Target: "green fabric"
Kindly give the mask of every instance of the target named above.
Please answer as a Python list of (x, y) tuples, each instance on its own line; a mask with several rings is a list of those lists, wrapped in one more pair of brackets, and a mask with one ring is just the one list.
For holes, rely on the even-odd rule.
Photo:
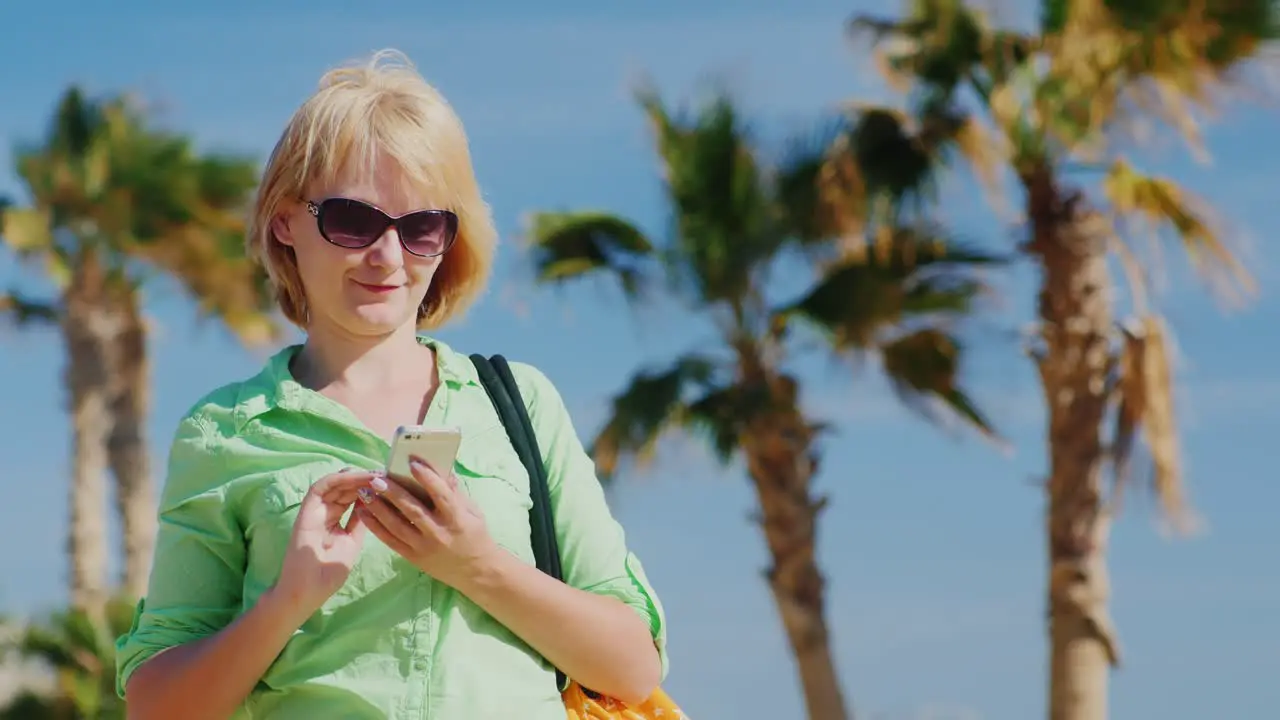
[[(298, 504), (312, 482), (346, 466), (381, 470), (390, 447), (342, 406), (297, 384), (287, 368), (298, 346), (279, 351), (257, 377), (221, 388), (202, 399), (179, 425), (170, 453), (168, 477), (162, 494), (155, 563), (147, 598), (140, 602), (132, 629), (117, 641), (117, 691), (141, 663), (161, 650), (213, 634), (250, 606), (276, 581)], [(563, 720), (564, 712), (551, 667), (542, 657), (461, 594), (421, 573), (370, 535), (348, 582), (295, 634), (237, 714), (237, 718), (509, 718)], [(626, 547), (623, 529), (610, 515), (590, 457), (585, 453), (558, 392), (542, 372), (524, 363), (511, 364), (530, 414), (548, 476), (565, 581), (574, 587), (618, 598), (647, 619), (667, 673), (663, 610), (638, 560)], [(531, 565), (529, 478), (469, 360), (437, 340), (421, 339), (436, 350), (441, 383), (423, 424), (462, 427), (463, 441), (454, 470), (461, 486), (480, 504), (496, 542)]]

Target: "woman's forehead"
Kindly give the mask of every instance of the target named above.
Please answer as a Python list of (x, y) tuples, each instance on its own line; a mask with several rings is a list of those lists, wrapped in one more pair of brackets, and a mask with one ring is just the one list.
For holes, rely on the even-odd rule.
[(323, 180), (315, 184), (314, 195), (321, 199), (329, 197), (343, 197), (360, 200), (374, 205), (393, 215), (424, 209), (446, 209), (441, 203), (445, 200), (443, 192), (424, 178), (413, 177), (397, 164), (384, 162), (369, 167), (345, 168), (328, 181)]

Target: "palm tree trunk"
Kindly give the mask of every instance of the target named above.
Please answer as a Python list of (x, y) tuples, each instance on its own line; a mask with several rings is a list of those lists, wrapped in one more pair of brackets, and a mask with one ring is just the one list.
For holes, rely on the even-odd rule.
[(142, 597), (146, 591), (156, 530), (155, 506), (145, 433), (145, 425), (149, 402), (149, 368), (146, 347), (146, 330), (135, 289), (129, 288), (117, 306), (122, 329), (116, 339), (114, 359), (118, 364), (113, 371), (113, 389), (111, 407), (113, 426), (108, 441), (109, 462), (116, 481), (116, 500), (124, 537), (124, 565), (123, 588), (131, 601)]
[(1037, 361), (1048, 410), (1050, 466), (1047, 519), (1049, 639), (1051, 644), (1048, 707), (1049, 720), (1104, 720), (1108, 715), (1108, 686), (1110, 667), (1118, 662), (1118, 651), (1108, 610), (1109, 586), (1106, 553), (1110, 520), (1102, 486), (1105, 455), (1101, 434), (1107, 408), (1108, 382), (1113, 369), (1111, 283), (1106, 263), (1106, 230), (1098, 225), (1079, 194), (1064, 195), (1048, 169), (1024, 176), (1034, 236), (1028, 250), (1040, 260), (1043, 274), (1039, 303), (1044, 348)]
[(811, 482), (816, 469), (811, 447), (813, 432), (795, 406), (795, 386), (791, 380), (776, 378), (769, 381), (779, 411), (752, 427), (745, 447), (749, 473), (755, 485), (761, 509), (761, 523), (773, 565), (766, 575), (798, 668), (809, 720), (846, 720), (853, 717), (847, 709), (834, 662), (825, 611), (825, 582), (816, 562), (816, 525), (824, 502), (813, 497)]
[(111, 429), (110, 396), (110, 340), (115, 331), (110, 313), (101, 301), (102, 278), (95, 276), (96, 267), (87, 260), (77, 269), (67, 296), (62, 328), (67, 354), (66, 382), (72, 423), (71, 473), (69, 495), (70, 514), (67, 546), (70, 568), (70, 593), (72, 606), (98, 619), (103, 616), (108, 593), (108, 535), (105, 522), (106, 493), (107, 439)]

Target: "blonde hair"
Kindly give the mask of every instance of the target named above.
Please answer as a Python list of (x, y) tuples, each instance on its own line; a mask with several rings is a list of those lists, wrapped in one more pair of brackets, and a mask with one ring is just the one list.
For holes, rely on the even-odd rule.
[(302, 202), (310, 187), (335, 181), (341, 173), (356, 170), (373, 173), (380, 153), (394, 159), (407, 181), (430, 192), (444, 208), (453, 211), (459, 217), (456, 242), (443, 257), (418, 314), (418, 328), (433, 328), (464, 312), (486, 286), (492, 266), (497, 236), (489, 208), (482, 199), (471, 162), (467, 139), (462, 124), (443, 96), (422, 78), (407, 58), (397, 51), (383, 50), (362, 62), (331, 69), (321, 78), (318, 90), (299, 107), (285, 128), (268, 161), (253, 208), (247, 239), (247, 252), (267, 269), (283, 314), (296, 325), (305, 329), (309, 314), (293, 248), (277, 240), (271, 222), (290, 203)]

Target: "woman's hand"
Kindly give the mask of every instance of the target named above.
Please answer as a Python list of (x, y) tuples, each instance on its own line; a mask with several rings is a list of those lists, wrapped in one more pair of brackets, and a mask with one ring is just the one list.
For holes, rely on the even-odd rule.
[(346, 581), (360, 553), (365, 532), (359, 513), (353, 512), (344, 527), (341, 516), (356, 502), (359, 490), (371, 488), (378, 492), (387, 486), (387, 481), (374, 472), (348, 469), (325, 476), (312, 485), (304, 497), (295, 520), (290, 541), (284, 558), (280, 575), (273, 592), (304, 618), (318, 610)]
[(454, 588), (458, 589), (493, 557), (498, 548), (489, 533), (481, 511), (471, 498), (460, 490), (453, 475), (442, 476), (419, 458), (413, 457), (409, 464), (415, 478), (431, 497), (434, 507), (429, 508), (394, 482), (387, 482), (387, 488), (375, 496), (362, 494), (363, 505), (358, 511), (363, 524), (385, 544), (427, 574)]

